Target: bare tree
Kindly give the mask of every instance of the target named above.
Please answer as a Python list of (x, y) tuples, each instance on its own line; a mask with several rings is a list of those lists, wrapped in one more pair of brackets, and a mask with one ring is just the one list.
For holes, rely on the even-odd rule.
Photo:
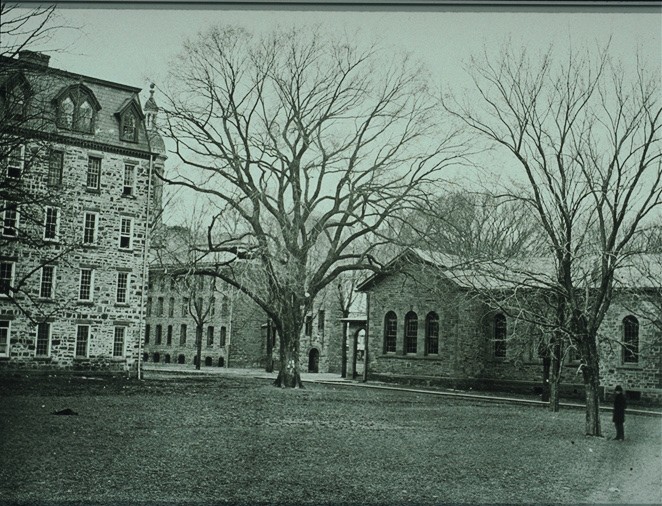
[[(50, 103), (53, 94), (63, 82), (48, 68), (48, 56), (33, 52), (29, 48), (47, 43), (54, 32), (65, 28), (57, 18), (54, 6), (28, 8), (14, 4), (2, 3), (0, 9), (0, 217), (0, 250), (10, 258), (15, 257), (24, 247), (40, 253), (25, 271), (13, 272), (12, 263), (2, 263), (2, 289), (3, 296), (25, 315), (35, 321), (51, 317), (70, 302), (56, 297), (53, 292), (55, 282), (53, 264), (59, 261), (66, 262), (69, 253), (80, 246), (81, 238), (71, 225), (60, 225), (60, 216), (70, 211), (71, 203), (64, 197), (68, 192), (69, 182), (63, 176), (62, 149), (55, 149), (46, 133), (52, 131), (55, 120)], [(41, 287), (35, 291), (31, 286), (41, 275)], [(49, 304), (40, 303), (48, 298)]]
[[(428, 92), (425, 69), (407, 57), (373, 47), (363, 49), (344, 37), (323, 36), (317, 28), (276, 32), (257, 37), (240, 28), (214, 27), (187, 43), (171, 72), (171, 85), (166, 91), (167, 135), (171, 137), (184, 166), (167, 180), (207, 195), (217, 208), (209, 226), (207, 249), (212, 252), (232, 251), (238, 241), (245, 243), (261, 268), (252, 285), (242, 284), (224, 269), (209, 272), (243, 291), (261, 307), (274, 324), (280, 337), (280, 368), (276, 385), (291, 387), (300, 386), (299, 337), (306, 316), (317, 294), (344, 272), (362, 269), (378, 270), (380, 266), (372, 254), (382, 241), (380, 232), (405, 209), (424, 197), (441, 169), (460, 155), (454, 134), (440, 131), (437, 105)], [(227, 221), (236, 221), (235, 233), (222, 235), (216, 231)], [(369, 239), (361, 251), (352, 250), (352, 245), (364, 237)]]
[(598, 392), (599, 382), (598, 331), (614, 294), (614, 272), (629, 255), (628, 245), (661, 203), (660, 129), (662, 125), (659, 66), (653, 68), (637, 58), (635, 70), (628, 72), (610, 57), (608, 46), (596, 52), (573, 52), (556, 61), (551, 49), (536, 61), (525, 49), (518, 53), (507, 44), (495, 59), (488, 54), (471, 60), (468, 70), (477, 93), (465, 96), (465, 101), (449, 98), (445, 102), (446, 110), (462, 120), (478, 135), (488, 139), (510, 156), (522, 175), (517, 189), (506, 193), (530, 206), (548, 237), (554, 262), (554, 274), (547, 287), (554, 295), (554, 346), (566, 338), (579, 352), (586, 395), (586, 434), (601, 436)]

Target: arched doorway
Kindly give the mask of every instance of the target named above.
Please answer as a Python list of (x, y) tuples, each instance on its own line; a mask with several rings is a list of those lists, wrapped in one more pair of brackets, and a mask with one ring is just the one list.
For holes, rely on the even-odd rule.
[(312, 348), (309, 353), (308, 368), (308, 373), (319, 373), (319, 352), (316, 348)]

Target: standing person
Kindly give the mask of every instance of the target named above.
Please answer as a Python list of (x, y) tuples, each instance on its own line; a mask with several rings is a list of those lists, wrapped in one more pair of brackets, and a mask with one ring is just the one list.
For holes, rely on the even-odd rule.
[(613, 419), (616, 429), (616, 440), (624, 440), (624, 425), (625, 417), (626, 401), (621, 386), (617, 385), (615, 388), (615, 395), (613, 413)]

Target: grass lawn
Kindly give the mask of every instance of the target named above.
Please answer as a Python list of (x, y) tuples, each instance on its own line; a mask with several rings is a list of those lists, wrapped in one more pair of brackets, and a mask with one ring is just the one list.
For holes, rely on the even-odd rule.
[[(308, 383), (303, 390), (276, 389), (266, 380), (238, 377), (172, 378), (146, 380), (61, 378), (34, 380), (14, 378), (0, 385), (0, 502), (40, 503), (45, 501), (177, 503), (296, 503), (427, 504), (456, 502), (489, 503), (662, 502), (661, 421), (659, 417), (627, 416), (625, 442), (583, 436), (583, 410), (566, 410), (554, 415), (538, 407), (468, 401), (422, 394)], [(608, 412), (602, 417), (604, 435), (613, 436), (614, 430)], [(79, 416), (54, 416), (50, 412), (67, 408), (77, 411)]]

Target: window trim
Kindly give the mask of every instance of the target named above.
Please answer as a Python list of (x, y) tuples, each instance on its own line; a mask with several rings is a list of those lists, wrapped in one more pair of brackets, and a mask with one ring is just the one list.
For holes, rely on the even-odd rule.
[[(43, 265), (41, 269), (40, 286), (39, 291), (41, 299), (52, 300), (54, 297), (55, 290), (56, 272), (56, 265)], [(52, 271), (50, 283), (50, 292), (48, 295), (44, 295), (44, 269), (51, 267)]]
[[(135, 197), (136, 190), (137, 168), (137, 164), (128, 163), (124, 163), (123, 185), (122, 194), (123, 197)], [(131, 184), (127, 186), (127, 180)], [(127, 179), (127, 174), (131, 176)], [(127, 193), (127, 188), (129, 190)]]
[[(115, 326), (114, 328), (113, 351), (113, 355), (112, 353), (113, 358), (126, 358), (126, 326)], [(118, 330), (122, 331), (121, 336), (122, 340), (121, 345), (121, 354), (117, 355), (116, 351), (118, 348)]]
[[(404, 341), (403, 346), (403, 353), (406, 355), (416, 355), (418, 352), (418, 314), (412, 310), (408, 312), (405, 316)], [(411, 332), (411, 327), (415, 325), (415, 332)]]
[(9, 298), (11, 289), (14, 285), (15, 279), (16, 267), (15, 269), (16, 262), (10, 261), (4, 261), (0, 263), (1, 264), (5, 264), (10, 266), (10, 277), (8, 278), (9, 284), (7, 288), (7, 292), (0, 290), (0, 298)]
[[(63, 181), (64, 161), (64, 150), (58, 149), (51, 149), (49, 153), (48, 166), (47, 182), (47, 186), (52, 187), (57, 187), (61, 186)], [(59, 167), (55, 167), (53, 163), (56, 158), (59, 162)], [(52, 177), (54, 173), (54, 168), (58, 170), (56, 179)]]
[[(641, 326), (638, 319), (633, 315), (630, 314), (623, 318), (622, 323), (622, 344), (623, 342), (621, 357), (621, 365), (634, 367), (639, 365), (640, 345), (640, 330)], [(627, 332), (629, 324), (633, 324), (634, 333), (633, 338), (636, 339), (636, 351), (634, 350), (635, 346), (631, 346), (632, 350), (628, 348), (629, 345)]]
[[(117, 274), (116, 299), (116, 304), (128, 305), (128, 301), (130, 282), (130, 273), (123, 271), (118, 271)], [(122, 286), (120, 282), (122, 276), (126, 276), (124, 284), (123, 291), (121, 291)], [(120, 300), (120, 296), (123, 292), (123, 300)]]
[[(434, 311), (430, 311), (426, 316), (425, 325), (425, 355), (439, 355), (439, 345), (440, 323), (440, 319), (438, 314)], [(432, 341), (436, 341), (436, 351), (432, 352), (430, 351)], [(436, 326), (436, 336), (432, 336), (432, 330), (431, 325), (434, 323)]]
[[(8, 209), (7, 206), (8, 206), (7, 202), (10, 202), (5, 200), (3, 205), (4, 209), (3, 211), (2, 236), (5, 237), (17, 237), (18, 235), (20, 224), (20, 207), (17, 203), (15, 209)], [(7, 212), (14, 212), (13, 225), (7, 226)], [(13, 233), (5, 233), (8, 229), (13, 231)]]
[[(98, 244), (98, 234), (99, 216), (99, 212), (89, 211), (85, 211), (83, 218), (83, 233), (82, 244), (86, 246), (93, 246)], [(87, 220), (87, 216), (94, 216), (94, 226), (92, 229), (93, 236), (92, 238), (92, 242), (86, 242)]]
[[(6, 164), (6, 177), (9, 179), (18, 180), (22, 179), (23, 174), (25, 165), (25, 145), (20, 143), (14, 150), (10, 151)], [(10, 172), (11, 168), (18, 171), (18, 175), (11, 175)], [(17, 157), (12, 157), (13, 152), (18, 150), (19, 154)], [(11, 165), (16, 160), (18, 161), (18, 165)]]
[[(120, 216), (120, 222), (119, 243), (118, 248), (124, 251), (133, 251), (134, 220), (132, 217)], [(127, 220), (129, 223), (129, 228), (128, 235), (124, 235), (123, 225)], [(122, 240), (128, 238), (128, 246), (122, 246)]]
[[(61, 211), (59, 207), (51, 206), (44, 206), (44, 221), (43, 228), (44, 226), (43, 237), (44, 241), (56, 243), (60, 241), (60, 223)], [(49, 211), (55, 211), (55, 216), (54, 237), (47, 237), (47, 233), (49, 229)]]
[(397, 314), (393, 311), (388, 311), (384, 317), (384, 354), (391, 353), (395, 353), (397, 349), (397, 329), (398, 319)]
[[(78, 300), (80, 302), (94, 302), (94, 287), (95, 269), (89, 268), (81, 268), (80, 271), (79, 281)], [(90, 271), (89, 297), (89, 299), (85, 299), (81, 298), (81, 294), (83, 285), (83, 271)]]
[[(100, 189), (101, 178), (102, 170), (102, 157), (92, 155), (88, 155), (88, 162), (86, 176), (86, 189), (92, 191), (99, 191)], [(90, 175), (92, 174), (91, 170), (92, 164), (92, 160), (98, 161), (98, 172), (96, 176), (96, 185), (90, 187)]]
[[(42, 322), (37, 325), (35, 341), (35, 357), (43, 358), (51, 356), (52, 332), (52, 326), (50, 322)], [(47, 326), (48, 332), (47, 337), (46, 354), (38, 354), (39, 348), (39, 330), (42, 325)]]
[(0, 346), (0, 357), (10, 357), (11, 333), (11, 320), (0, 320), (0, 333), (2, 335), (3, 329), (6, 329), (6, 336), (5, 351), (3, 352)]
[[(91, 326), (88, 324), (77, 324), (76, 327), (75, 357), (78, 359), (89, 358), (89, 351), (91, 336)], [(87, 328), (87, 332), (85, 336), (85, 347), (84, 354), (79, 354), (79, 344), (81, 341), (79, 340), (81, 336), (80, 332), (82, 328)]]

